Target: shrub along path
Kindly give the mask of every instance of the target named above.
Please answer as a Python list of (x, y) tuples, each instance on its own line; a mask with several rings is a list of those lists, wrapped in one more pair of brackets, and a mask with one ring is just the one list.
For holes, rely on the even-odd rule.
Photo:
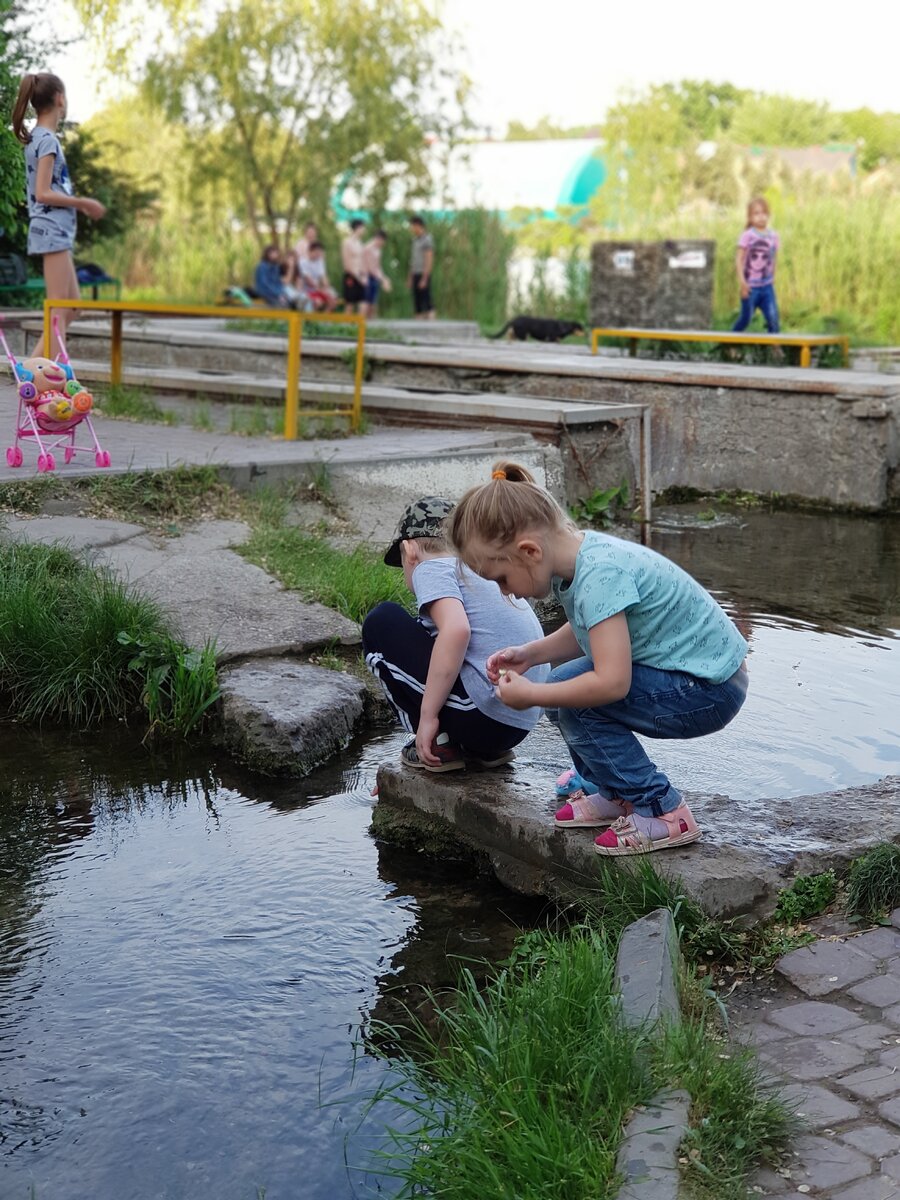
[(857, 935), (819, 939), (782, 957), (775, 967), (784, 984), (764, 992), (759, 984), (741, 998), (743, 1012), (734, 1018), (739, 1038), (754, 1045), (777, 1077), (790, 1080), (789, 1090), (808, 1132), (794, 1143), (792, 1154), (778, 1171), (765, 1168), (753, 1181), (756, 1194), (791, 1200), (810, 1195), (832, 1200), (900, 1200), (900, 910), (894, 910), (891, 925), (874, 928)]

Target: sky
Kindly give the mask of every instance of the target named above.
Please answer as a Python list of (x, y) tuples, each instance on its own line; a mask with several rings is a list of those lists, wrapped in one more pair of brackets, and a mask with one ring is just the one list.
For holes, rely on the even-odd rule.
[[(444, 25), (457, 31), (462, 42), (460, 62), (474, 83), (472, 113), (479, 126), (501, 137), (512, 118), (531, 125), (546, 114), (563, 125), (599, 123), (620, 90), (688, 78), (730, 82), (738, 86), (827, 102), (835, 109), (863, 107), (900, 112), (900, 76), (896, 68), (896, 49), (900, 35), (900, 12), (895, 0), (782, 0), (776, 4), (724, 3), (720, 0), (458, 0), (442, 0)], [(49, 67), (67, 80), (71, 119), (84, 121), (110, 93), (107, 87), (97, 91), (95, 72), (72, 69), (73, 49)], [(63, 35), (77, 35), (78, 27), (64, 0), (55, 8)]]

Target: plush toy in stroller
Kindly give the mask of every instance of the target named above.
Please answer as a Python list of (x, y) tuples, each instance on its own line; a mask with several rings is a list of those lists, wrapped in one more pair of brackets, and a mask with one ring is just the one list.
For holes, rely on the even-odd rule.
[[(90, 416), (93, 405), (92, 396), (75, 378), (59, 329), (57, 318), (53, 318), (53, 328), (60, 350), (57, 361), (39, 356), (16, 361), (0, 328), (0, 341), (12, 368), (18, 391), (18, 411), (14, 446), (7, 448), (6, 457), (9, 467), (20, 467), (24, 457), (20, 443), (32, 438), (38, 449), (37, 472), (53, 471), (57, 466), (53, 450), (64, 446), (64, 459), (67, 464), (79, 453), (92, 453), (96, 467), (109, 467), (110, 455), (99, 444)], [(76, 445), (76, 431), (83, 423), (90, 435), (92, 446)]]

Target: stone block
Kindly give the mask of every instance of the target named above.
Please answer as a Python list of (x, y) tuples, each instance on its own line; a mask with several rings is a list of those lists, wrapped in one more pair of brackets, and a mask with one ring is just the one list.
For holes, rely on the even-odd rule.
[(875, 959), (897, 958), (900, 962), (900, 932), (890, 927), (882, 926), (867, 931), (860, 935), (853, 938), (852, 943), (855, 948), (869, 954)]
[(838, 1034), (838, 1040), (865, 1050), (873, 1050), (885, 1048), (893, 1043), (897, 1035), (897, 1031), (886, 1024), (877, 1022), (860, 1025), (843, 1031)]
[(848, 989), (848, 994), (856, 1000), (883, 1009), (897, 1004), (900, 993), (900, 979), (893, 975), (887, 974), (870, 978)]
[(805, 1183), (816, 1189), (822, 1189), (848, 1183), (870, 1174), (874, 1165), (872, 1160), (855, 1149), (830, 1138), (808, 1136), (798, 1140), (794, 1148), (800, 1160), (799, 1170), (792, 1170), (792, 1178), (799, 1183)]
[(635, 1027), (662, 1021), (671, 1024), (681, 1022), (677, 986), (677, 969), (679, 954), (677, 934), (671, 910), (660, 908), (629, 925), (622, 934), (617, 954), (615, 984), (621, 996), (623, 1018), (627, 1025)]
[(848, 1143), (857, 1149), (873, 1158), (880, 1159), (887, 1155), (900, 1153), (900, 1132), (885, 1126), (871, 1124), (854, 1128), (841, 1134), (841, 1140)]
[[(900, 1187), (887, 1177), (883, 1176), (877, 1176), (861, 1180), (842, 1190), (829, 1193), (829, 1200), (898, 1200), (900, 1196)], [(801, 1199), (798, 1193), (797, 1200)]]
[(879, 1064), (841, 1077), (837, 1081), (841, 1087), (864, 1100), (882, 1099), (900, 1094), (900, 1075), (895, 1068)]
[(758, 1047), (764, 1046), (787, 1037), (787, 1030), (772, 1025), (764, 1020), (757, 1025), (734, 1030), (734, 1039), (743, 1044)]
[(875, 973), (877, 969), (876, 961), (868, 955), (858, 951), (848, 942), (819, 941), (810, 945), (793, 951), (782, 957), (776, 965), (776, 970), (802, 991), (811, 996), (822, 996), (845, 988)]
[(305, 776), (347, 745), (364, 712), (365, 683), (349, 675), (285, 659), (262, 659), (220, 671), (222, 713), (219, 739), (229, 752), (252, 769), (268, 775)]
[(893, 1125), (900, 1126), (900, 1096), (895, 1096), (878, 1105), (878, 1112), (885, 1120), (891, 1122)]
[(829, 1035), (841, 1033), (863, 1024), (862, 1018), (857, 1014), (835, 1003), (808, 1001), (791, 1005), (771, 1012), (769, 1018), (773, 1022), (793, 1034), (801, 1036)]
[(883, 1174), (895, 1182), (900, 1183), (900, 1155), (895, 1155), (882, 1161), (881, 1166), (881, 1170)]
[(777, 1042), (769, 1048), (764, 1048), (760, 1053), (788, 1076), (801, 1081), (831, 1077), (858, 1066), (865, 1061), (866, 1052), (835, 1040), (824, 1040), (811, 1036), (792, 1039), (785, 1043)]
[(782, 1093), (786, 1101), (794, 1105), (797, 1117), (801, 1119), (807, 1127), (816, 1130), (835, 1126), (843, 1122), (854, 1120), (861, 1114), (858, 1106), (837, 1096), (827, 1088), (816, 1084), (791, 1084), (784, 1088)]
[(630, 241), (605, 241), (594, 243), (591, 250), (590, 320), (593, 326), (610, 327), (628, 326), (685, 329), (702, 329), (710, 327), (715, 260), (715, 242), (699, 240), (670, 240), (662, 242)]
[(657, 1094), (647, 1105), (635, 1111), (627, 1123), (617, 1157), (617, 1172), (624, 1178), (616, 1200), (678, 1200), (680, 1176), (677, 1163), (678, 1152), (689, 1125), (690, 1097), (686, 1091)]

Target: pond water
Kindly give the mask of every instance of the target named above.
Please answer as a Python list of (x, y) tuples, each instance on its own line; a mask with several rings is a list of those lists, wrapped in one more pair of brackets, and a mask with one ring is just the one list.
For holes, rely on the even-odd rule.
[[(303, 783), (277, 784), (250, 777), (213, 751), (150, 753), (127, 731), (114, 730), (79, 738), (0, 727), (0, 1195), (5, 1200), (257, 1200), (332, 1200), (392, 1193), (392, 1183), (366, 1172), (390, 1112), (365, 1115), (358, 1095), (371, 1093), (390, 1069), (359, 1050), (361, 1031), (372, 1017), (396, 1018), (398, 992), (416, 1000), (418, 985), (451, 983), (460, 957), (499, 958), (544, 909), (450, 866), (377, 846), (368, 833), (375, 769), (401, 745), (400, 735), (379, 733)], [(751, 694), (738, 722), (718, 736), (693, 743), (652, 743), (657, 758), (687, 787), (782, 799), (900, 772), (900, 522), (774, 514), (718, 514), (681, 508), (660, 513), (652, 542), (714, 588), (751, 640)], [(565, 759), (552, 731), (544, 729), (522, 749), (522, 758), (552, 767)]]

